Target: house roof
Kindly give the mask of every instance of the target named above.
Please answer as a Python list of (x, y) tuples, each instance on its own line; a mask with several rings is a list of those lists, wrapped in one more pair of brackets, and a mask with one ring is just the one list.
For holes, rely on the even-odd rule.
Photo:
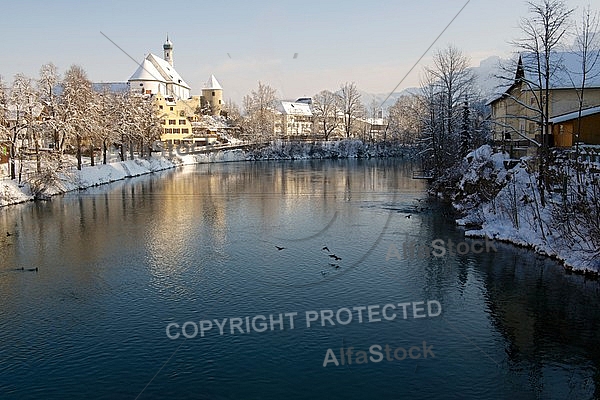
[(102, 92), (106, 90), (111, 93), (125, 93), (129, 91), (130, 87), (129, 82), (96, 82), (92, 83), (92, 87), (95, 92)]
[(137, 80), (142, 81), (158, 81), (164, 83), (167, 81), (162, 77), (162, 75), (154, 65), (149, 59), (145, 58), (134, 73), (129, 79), (129, 81)]
[[(551, 69), (551, 74), (549, 84), (549, 89), (569, 89), (580, 88), (582, 84), (583, 76), (581, 69), (582, 62), (579, 54), (572, 52), (556, 52), (551, 55), (550, 63)], [(515, 72), (515, 77), (514, 82), (501, 93), (499, 93), (486, 104), (490, 104), (502, 98), (517, 84), (523, 80), (530, 82), (534, 85), (537, 80), (537, 59), (533, 53), (522, 53), (519, 57)], [(591, 70), (587, 72), (585, 86), (587, 88), (600, 88), (600, 50), (592, 50), (589, 55), (590, 59), (598, 57), (598, 60)], [(544, 60), (541, 60), (541, 70), (545, 68)], [(542, 82), (542, 88), (545, 88), (545, 82)]]
[[(555, 124), (564, 122), (576, 119), (579, 117), (579, 112), (575, 111), (567, 114), (560, 115), (550, 119), (549, 120), (550, 123)], [(581, 116), (584, 117), (597, 114), (600, 114), (600, 106), (589, 108), (581, 111)]]
[(281, 101), (279, 105), (279, 111), (285, 114), (292, 115), (296, 115), (311, 116), (313, 115), (310, 108), (309, 104), (289, 101)]
[(210, 90), (221, 90), (223, 89), (219, 82), (217, 80), (214, 75), (211, 75), (207, 82), (203, 85), (203, 89)]
[(129, 79), (129, 81), (156, 81), (164, 83), (171, 83), (190, 89), (190, 87), (170, 64), (166, 61), (155, 55), (150, 53), (142, 62), (138, 68)]

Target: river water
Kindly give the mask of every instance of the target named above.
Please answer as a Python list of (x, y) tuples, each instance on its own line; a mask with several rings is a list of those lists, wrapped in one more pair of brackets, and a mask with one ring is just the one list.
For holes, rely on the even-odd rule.
[[(191, 399), (366, 399), (600, 399), (600, 307), (598, 283), (565, 274), (557, 263), (511, 245), (470, 241), (452, 222), (447, 206), (426, 198), (426, 181), (411, 179), (411, 165), (407, 161), (390, 159), (262, 162), (194, 165), (53, 198), (50, 202), (29, 203), (0, 209), (0, 399), (153, 399), (164, 398)], [(437, 255), (417, 251), (437, 240)], [(460, 246), (450, 254), (449, 241)]]

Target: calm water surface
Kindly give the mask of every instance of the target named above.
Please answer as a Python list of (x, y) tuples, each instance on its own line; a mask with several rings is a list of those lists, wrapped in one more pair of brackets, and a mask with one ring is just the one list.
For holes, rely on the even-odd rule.
[[(0, 209), (0, 399), (281, 399), (364, 399), (600, 399), (600, 307), (598, 283), (567, 275), (555, 263), (513, 246), (496, 244), (497, 252), (405, 259), (404, 243), (430, 243), (435, 239), (465, 241), (463, 232), (453, 225), (444, 206), (426, 199), (424, 181), (411, 179), (411, 165), (401, 160), (346, 160), (338, 161), (268, 162), (191, 166), (54, 198), (51, 202), (26, 204)], [(405, 319), (399, 303), (436, 301), (442, 306), (440, 316), (433, 302), (431, 316), (417, 303), (417, 319), (410, 304)], [(428, 347), (427, 358), (395, 360), (414, 345), (413, 356), (423, 355), (423, 341)], [(340, 348), (352, 349), (352, 364), (341, 364)], [(319, 319), (307, 327), (306, 316), (330, 317), (333, 323)], [(203, 338), (194, 328), (208, 325), (207, 319), (214, 322)], [(397, 310), (385, 309), (390, 320), (381, 317), (385, 304), (394, 304)], [(169, 333), (178, 339), (167, 338), (167, 325), (175, 322)], [(261, 315), (265, 317), (266, 331), (260, 331)], [(222, 336), (214, 320), (224, 324)], [(368, 351), (379, 347), (381, 356)]]

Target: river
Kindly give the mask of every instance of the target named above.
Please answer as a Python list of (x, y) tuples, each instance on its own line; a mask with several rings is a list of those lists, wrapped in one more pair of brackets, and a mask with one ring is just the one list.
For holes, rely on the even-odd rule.
[[(599, 283), (564, 273), (558, 263), (510, 245), (465, 239), (462, 230), (453, 224), (448, 206), (426, 197), (426, 181), (411, 179), (412, 165), (401, 159), (372, 159), (226, 163), (189, 166), (56, 197), (49, 201), (0, 208), (0, 399), (147, 399), (166, 398), (189, 399), (364, 399), (600, 399), (600, 316)], [(437, 254), (419, 252), (437, 239)]]

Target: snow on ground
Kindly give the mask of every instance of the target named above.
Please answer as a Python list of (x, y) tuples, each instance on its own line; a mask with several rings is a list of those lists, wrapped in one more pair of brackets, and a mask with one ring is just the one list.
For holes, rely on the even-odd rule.
[(456, 209), (463, 213), (464, 217), (456, 221), (459, 225), (478, 228), (465, 231), (465, 235), (472, 237), (487, 237), (491, 239), (508, 242), (533, 249), (540, 254), (547, 255), (562, 261), (567, 268), (575, 270), (600, 272), (600, 261), (592, 244), (584, 240), (574, 241), (561, 233), (560, 224), (552, 213), (560, 204), (560, 195), (549, 193), (546, 208), (539, 205), (540, 194), (537, 187), (536, 174), (530, 170), (525, 159), (511, 169), (507, 169), (504, 165), (506, 155), (492, 152), (490, 146), (484, 146), (467, 155), (468, 165), (458, 186), (459, 191), (453, 202)]
[(0, 207), (12, 204), (15, 204), (33, 200), (33, 195), (32, 195), (28, 185), (19, 185), (16, 181), (8, 180), (0, 180)]

